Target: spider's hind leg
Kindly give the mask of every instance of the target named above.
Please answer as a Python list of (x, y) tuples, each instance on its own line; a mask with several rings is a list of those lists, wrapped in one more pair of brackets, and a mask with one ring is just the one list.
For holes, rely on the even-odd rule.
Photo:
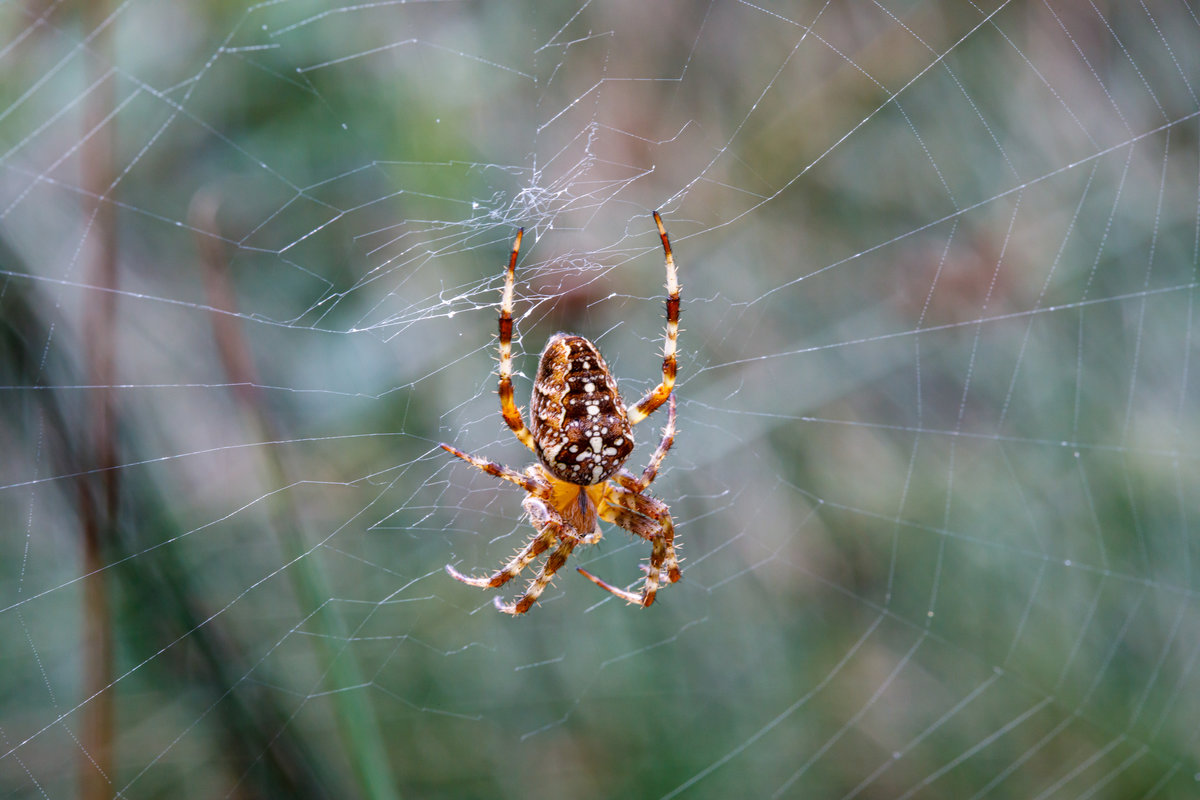
[(514, 241), (506, 271), (498, 324), (499, 369), (499, 392), (502, 415), (506, 423), (521, 442), (532, 451), (536, 452), (534, 440), (514, 399), (512, 380), (512, 353), (511, 342), (513, 334), (513, 323), (512, 314), (515, 274), (515, 267), (522, 239), (524, 229), (520, 228)]
[(633, 493), (641, 493), (654, 481), (661, 465), (673, 443), (676, 432), (676, 400), (673, 393), (669, 399), (667, 424), (663, 431), (663, 437), (639, 479), (627, 470), (623, 469), (615, 476), (615, 480), (625, 489)]
[(666, 304), (666, 332), (663, 353), (662, 376), (661, 382), (644, 395), (638, 402), (627, 407), (628, 420), (631, 425), (635, 425), (642, 421), (665, 402), (671, 394), (676, 380), (677, 364), (677, 343), (679, 328), (680, 302), (680, 286), (677, 279), (677, 272), (668, 236), (659, 214), (656, 210), (653, 215), (664, 250), (668, 294)]

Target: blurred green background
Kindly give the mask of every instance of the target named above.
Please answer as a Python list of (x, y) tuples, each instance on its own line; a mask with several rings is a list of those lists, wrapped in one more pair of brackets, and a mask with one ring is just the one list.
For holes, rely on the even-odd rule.
[[(422, 3), (28, 2), (0, 4), (0, 797), (422, 797), (1195, 798), (1200, 669), (1196, 301), (1200, 219), (1200, 16), (1194, 2), (730, 2)], [(556, 329), (597, 340), (629, 399), (656, 382), (662, 344), (663, 262), (650, 212), (661, 208), (679, 263), (683, 298), (677, 443), (652, 490), (674, 513), (685, 573), (649, 610), (628, 609), (567, 568), (524, 618), (496, 614), (489, 593), (455, 583), (442, 570), (491, 571), (531, 535), (517, 491), (447, 456), (439, 441), (522, 469), (531, 458), (502, 423), (495, 393), (495, 317), (504, 260), (517, 226), (527, 229), (517, 281), (517, 396), (526, 405), (537, 352)], [(617, 585), (633, 583), (650, 549), (618, 529), (571, 560)], [(641, 429), (631, 466), (641, 469), (664, 421), (661, 411)]]

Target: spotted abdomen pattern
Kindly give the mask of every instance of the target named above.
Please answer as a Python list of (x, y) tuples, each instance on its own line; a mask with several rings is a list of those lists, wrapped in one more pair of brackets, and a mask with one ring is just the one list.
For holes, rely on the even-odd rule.
[(546, 469), (559, 480), (585, 486), (600, 483), (615, 473), (627, 459), (634, 447), (631, 427), (615, 381), (595, 345), (582, 336), (559, 333), (552, 336), (541, 354), (531, 402), (531, 430), (539, 458)]

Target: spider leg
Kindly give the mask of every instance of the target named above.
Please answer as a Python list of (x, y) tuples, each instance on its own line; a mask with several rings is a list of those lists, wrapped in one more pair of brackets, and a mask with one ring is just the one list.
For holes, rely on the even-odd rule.
[(520, 408), (515, 404), (512, 381), (512, 359), (511, 342), (513, 331), (512, 311), (515, 279), (515, 266), (523, 235), (523, 227), (516, 235), (507, 267), (499, 319), (499, 350), (500, 354), (499, 375), (499, 391), (502, 415), (506, 423), (521, 442), (532, 451), (536, 452), (533, 437), (525, 423)]
[(455, 579), (465, 584), (481, 588), (495, 588), (503, 585), (521, 572), (527, 565), (548, 548), (555, 538), (554, 531), (547, 530), (541, 532), (527, 543), (504, 567), (489, 576), (473, 577), (464, 575), (448, 564), (444, 567), (449, 575)]
[(666, 302), (666, 314), (667, 322), (661, 383), (642, 397), (637, 403), (627, 407), (628, 420), (631, 425), (636, 425), (664, 403), (671, 394), (675, 382), (677, 367), (676, 357), (680, 303), (680, 287), (677, 281), (676, 269), (667, 233), (658, 212), (656, 210), (653, 215), (664, 249), (666, 266), (668, 298)]
[[(523, 501), (522, 505), (534, 521), (537, 534), (500, 569), (488, 576), (473, 577), (462, 574), (448, 563), (444, 568), (450, 576), (463, 583), (481, 588), (496, 588), (506, 583), (518, 574), (539, 555), (548, 549), (560, 535), (562, 526), (551, 523), (547, 515), (553, 513), (544, 501), (532, 494)], [(483, 469), (495, 465), (490, 462), (482, 462), (452, 449), (447, 448)], [(525, 478), (510, 470), (507, 470), (513, 477)], [(537, 482), (525, 477), (532, 485), (537, 486)], [(498, 467), (501, 471), (507, 468)]]
[[(652, 552), (651, 566), (658, 565), (659, 576), (665, 574), (668, 583), (675, 583), (682, 578), (675, 544), (673, 520), (666, 504), (659, 500), (642, 494), (634, 494), (629, 496), (636, 506), (636, 511), (653, 520), (662, 530), (662, 540), (654, 540), (655, 548)], [(661, 544), (662, 557), (656, 561), (655, 556)]]
[(660, 501), (613, 487), (606, 494), (607, 502), (599, 513), (602, 518), (652, 542), (652, 550), (641, 594), (618, 588), (600, 579), (581, 568), (577, 568), (580, 573), (597, 585), (632, 604), (648, 607), (654, 602), (660, 581), (675, 582), (681, 578), (674, 542), (673, 522), (666, 505)]
[(505, 603), (497, 596), (493, 602), (498, 611), (514, 615), (523, 614), (533, 606), (550, 583), (555, 573), (561, 569), (576, 545), (590, 541), (582, 537), (545, 501), (530, 495), (522, 503), (537, 533), (512, 559), (491, 575), (474, 577), (464, 575), (448, 564), (445, 568), (450, 576), (463, 583), (480, 588), (497, 588), (508, 582), (557, 541), (559, 545), (550, 555), (523, 595), (510, 603)]
[(541, 498), (549, 497), (549, 487), (542, 482), (497, 463), (468, 454), (450, 445), (442, 443), (440, 447), (480, 469), (488, 474), (516, 484), (532, 495)]
[(640, 493), (646, 489), (655, 479), (662, 462), (673, 444), (676, 428), (676, 397), (672, 394), (669, 399), (667, 424), (663, 431), (663, 437), (639, 479), (631, 473), (623, 469), (615, 476), (615, 480), (624, 488), (631, 492)]
[[(548, 557), (536, 577), (532, 580), (524, 594), (510, 603), (505, 603), (497, 596), (493, 601), (497, 610), (514, 615), (523, 614), (533, 606), (550, 583), (553, 577), (565, 564), (574, 548), (580, 543), (581, 537), (546, 503), (530, 496), (522, 504), (530, 515), (532, 524), (540, 533), (535, 541), (546, 541), (539, 552), (546, 549), (551, 541), (558, 539), (559, 545)], [(535, 556), (531, 556), (524, 563), (528, 563)]]

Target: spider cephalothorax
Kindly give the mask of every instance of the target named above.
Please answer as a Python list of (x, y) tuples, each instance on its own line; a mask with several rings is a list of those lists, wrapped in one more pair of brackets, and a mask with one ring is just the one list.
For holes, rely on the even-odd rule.
[[(594, 343), (581, 336), (559, 333), (550, 338), (541, 355), (531, 403), (532, 422), (528, 428), (513, 398), (511, 341), (515, 267), (523, 233), (518, 230), (507, 268), (499, 321), (499, 391), (503, 417), (518, 439), (537, 455), (540, 462), (521, 473), (443, 444), (443, 448), (488, 473), (521, 486), (529, 494), (522, 504), (538, 534), (507, 564), (489, 577), (467, 577), (447, 564), (449, 574), (461, 582), (484, 588), (500, 587), (553, 545), (557, 545), (523, 596), (509, 605), (495, 598), (498, 610), (521, 615), (534, 604), (576, 546), (600, 541), (599, 519), (606, 520), (653, 543), (641, 593), (615, 587), (580, 568), (579, 572), (607, 591), (641, 607), (653, 604), (660, 581), (676, 582), (681, 576), (675, 550), (673, 524), (667, 505), (645, 494), (673, 441), (675, 430), (675, 404), (672, 392), (675, 381), (680, 289), (668, 237), (657, 211), (653, 216), (664, 248), (667, 276), (667, 329), (661, 382), (633, 405), (622, 404), (615, 379)], [(621, 468), (635, 446), (631, 429), (669, 399), (668, 419), (662, 440), (640, 477)]]

